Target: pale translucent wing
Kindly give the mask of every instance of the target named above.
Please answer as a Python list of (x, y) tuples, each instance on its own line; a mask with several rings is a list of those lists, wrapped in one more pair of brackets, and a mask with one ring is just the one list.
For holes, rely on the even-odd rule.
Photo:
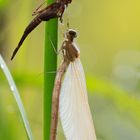
[(69, 67), (68, 67), (62, 87), (60, 95), (60, 101), (59, 108), (61, 121), (64, 132), (65, 135), (67, 140), (96, 140), (95, 132), (89, 106), (88, 101), (86, 86), (84, 74), (84, 72), (79, 58), (72, 63), (70, 63)]

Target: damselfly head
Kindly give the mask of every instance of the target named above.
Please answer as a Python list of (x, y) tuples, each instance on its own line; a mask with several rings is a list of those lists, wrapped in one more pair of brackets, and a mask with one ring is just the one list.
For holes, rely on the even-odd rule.
[(58, 3), (62, 3), (67, 5), (68, 4), (72, 2), (72, 0), (57, 0)]
[(68, 3), (71, 3), (73, 1), (71, 0), (67, 0)]
[(72, 29), (68, 29), (68, 32), (67, 30), (66, 35), (67, 39), (72, 39), (72, 40), (77, 37), (77, 32), (76, 31)]

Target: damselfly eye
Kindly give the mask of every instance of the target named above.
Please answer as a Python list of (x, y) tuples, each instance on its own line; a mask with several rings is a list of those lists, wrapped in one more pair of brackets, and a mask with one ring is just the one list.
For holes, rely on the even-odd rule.
[(71, 3), (72, 1), (73, 0), (68, 0), (68, 3)]
[(69, 29), (68, 32), (68, 34), (74, 38), (78, 37), (77, 36), (77, 32), (75, 30)]

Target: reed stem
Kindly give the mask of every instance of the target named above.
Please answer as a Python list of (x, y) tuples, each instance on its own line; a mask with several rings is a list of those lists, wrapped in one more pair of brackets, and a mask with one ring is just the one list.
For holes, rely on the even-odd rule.
[[(51, 42), (52, 42), (56, 50), (57, 50), (57, 35), (58, 25), (58, 21), (57, 19), (53, 19), (46, 23), (45, 30), (45, 46), (44, 63), (44, 140), (50, 140), (50, 134), (51, 118), (51, 114), (52, 98), (52, 94), (54, 85), (55, 75), (57, 74), (53, 73), (48, 73), (51, 72), (56, 71), (57, 67), (57, 56), (52, 46)], [(53, 0), (47, 0), (47, 5), (55, 1)], [(49, 40), (51, 39), (51, 41)]]

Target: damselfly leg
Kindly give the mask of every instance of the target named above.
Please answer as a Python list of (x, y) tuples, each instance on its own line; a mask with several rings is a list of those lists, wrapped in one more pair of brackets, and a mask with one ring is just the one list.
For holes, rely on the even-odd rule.
[(45, 9), (43, 8), (44, 9), (39, 9), (46, 3), (48, 2), (45, 1), (42, 3), (33, 11), (32, 16), (34, 16), (40, 13)]
[(58, 55), (61, 53), (61, 49), (60, 49), (57, 51), (53, 42), (52, 41), (50, 36), (48, 37), (52, 47), (53, 47), (53, 49), (57, 56)]

